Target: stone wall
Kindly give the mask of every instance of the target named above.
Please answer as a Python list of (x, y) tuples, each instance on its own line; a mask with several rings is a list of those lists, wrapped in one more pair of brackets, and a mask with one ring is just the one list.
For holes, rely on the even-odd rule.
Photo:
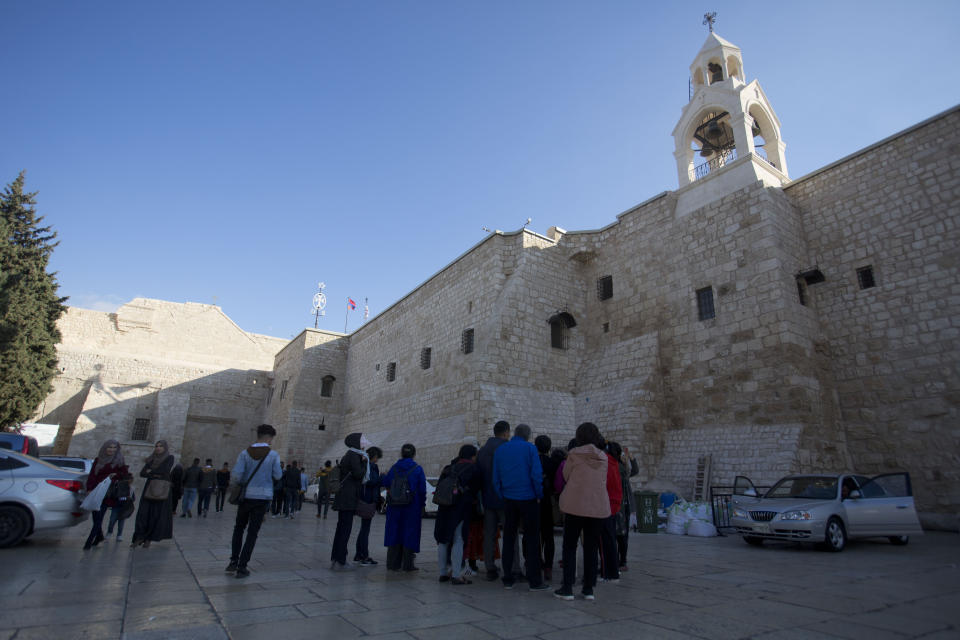
[[(832, 362), (837, 395), (854, 468), (863, 473), (910, 470), (918, 502), (923, 510), (955, 513), (960, 502), (960, 340), (960, 182), (957, 149), (960, 111), (956, 108), (793, 183), (784, 191), (800, 211), (809, 248), (808, 263), (818, 265), (827, 281), (810, 287), (810, 309), (818, 315), (825, 335), (824, 358)], [(876, 287), (860, 289), (856, 270), (872, 266)]]
[[(235, 460), (236, 454), (252, 440), (252, 429), (262, 421), (274, 354), (286, 341), (243, 332), (216, 307), (190, 303), (182, 304), (138, 298), (112, 314), (70, 307), (58, 323), (64, 339), (57, 349), (60, 373), (54, 381), (54, 389), (40, 409), (41, 419), (60, 425), (55, 452), (90, 457), (95, 455), (104, 439), (119, 439), (134, 467), (152, 448), (152, 441), (165, 438), (176, 456), (213, 458), (219, 463)], [(136, 420), (148, 420), (146, 440), (133, 440)]]
[[(563, 447), (579, 422), (591, 421), (640, 457), (640, 483), (659, 480), (690, 488), (699, 455), (711, 454), (714, 484), (730, 484), (735, 475), (746, 475), (762, 486), (792, 472), (910, 470), (919, 508), (947, 517), (960, 506), (958, 411), (960, 400), (960, 244), (956, 141), (960, 110), (954, 109), (780, 189), (755, 182), (711, 200), (696, 193), (713, 187), (696, 182), (633, 207), (603, 229), (541, 236), (529, 230), (492, 234), (351, 335), (307, 329), (291, 342), (244, 333), (215, 307), (137, 299), (113, 315), (71, 309), (62, 321), (61, 373), (37, 420), (61, 424), (57, 448), (89, 456), (108, 435), (124, 440), (136, 419), (150, 419), (153, 437), (167, 437), (182, 454), (205, 457), (211, 448), (234, 452), (252, 439), (252, 428), (265, 419), (280, 429), (276, 447), (286, 460), (304, 460), (310, 470), (344, 453), (343, 436), (360, 431), (384, 450), (390, 464), (405, 441), (417, 444), (419, 462), (435, 475), (464, 441), (485, 442), (495, 421), (525, 422)], [(565, 313), (577, 323), (566, 331), (566, 348), (552, 347), (550, 319)], [(696, 291), (712, 287), (717, 317), (699, 320)], [(803, 286), (806, 305), (798, 292), (798, 275), (818, 268), (827, 281)], [(860, 289), (856, 269), (872, 266), (877, 287)], [(604, 275), (613, 278), (613, 297), (599, 301), (596, 283)], [(320, 395), (324, 375), (335, 377), (331, 398)], [(473, 329), (473, 353), (462, 353), (465, 329)]]
[[(343, 402), (346, 384), (346, 367), (349, 339), (342, 334), (311, 329), (306, 329), (277, 354), (274, 367), (274, 385), (267, 421), (278, 429), (278, 436), (274, 444), (284, 461), (294, 460), (304, 462), (311, 472), (318, 470), (324, 459), (323, 452), (338, 440), (342, 426)], [(321, 394), (323, 379), (327, 375), (334, 377), (330, 398)], [(279, 397), (285, 381), (287, 388), (284, 398)]]

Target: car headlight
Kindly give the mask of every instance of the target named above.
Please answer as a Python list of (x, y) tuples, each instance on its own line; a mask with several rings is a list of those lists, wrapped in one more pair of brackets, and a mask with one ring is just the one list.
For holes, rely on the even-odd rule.
[(781, 514), (779, 518), (781, 520), (808, 520), (812, 519), (810, 512), (806, 511), (789, 511)]
[(732, 516), (738, 518), (747, 519), (751, 519), (748, 513), (745, 509), (735, 506), (732, 510)]

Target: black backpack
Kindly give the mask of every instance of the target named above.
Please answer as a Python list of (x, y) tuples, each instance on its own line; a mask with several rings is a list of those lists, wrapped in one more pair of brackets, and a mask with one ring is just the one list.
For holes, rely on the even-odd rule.
[(442, 478), (438, 483), (436, 487), (431, 501), (438, 506), (450, 506), (454, 505), (462, 490), (460, 483), (459, 473), (455, 471), (455, 467), (451, 467), (449, 473)]
[(389, 506), (406, 506), (413, 503), (414, 495), (409, 483), (408, 476), (411, 471), (417, 467), (415, 466), (405, 472), (397, 470), (394, 474), (387, 492), (386, 501)]
[(326, 486), (328, 494), (335, 494), (340, 491), (341, 483), (341, 470), (339, 464), (333, 467), (326, 477)]

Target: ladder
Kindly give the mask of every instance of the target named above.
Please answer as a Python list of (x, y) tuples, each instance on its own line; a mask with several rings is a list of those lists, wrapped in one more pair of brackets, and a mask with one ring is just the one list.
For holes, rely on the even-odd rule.
[(708, 454), (698, 457), (692, 501), (707, 501), (710, 483), (712, 456)]

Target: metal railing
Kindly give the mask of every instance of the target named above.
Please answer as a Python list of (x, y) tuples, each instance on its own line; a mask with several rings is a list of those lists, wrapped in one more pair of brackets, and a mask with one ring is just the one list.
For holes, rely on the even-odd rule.
[(766, 152), (763, 148), (758, 146), (754, 148), (754, 153), (768, 164), (775, 168), (777, 168), (775, 164), (768, 158)]
[[(712, 508), (713, 518), (713, 523), (718, 530), (729, 529), (733, 529), (730, 523), (731, 507), (730, 505), (733, 495), (734, 486), (720, 486), (712, 485), (710, 488), (710, 503)], [(756, 489), (760, 495), (763, 495), (769, 487), (762, 487), (758, 486)]]
[(737, 153), (735, 148), (730, 149), (717, 152), (712, 158), (694, 168), (694, 180), (698, 180), (708, 175), (714, 171), (737, 159)]

